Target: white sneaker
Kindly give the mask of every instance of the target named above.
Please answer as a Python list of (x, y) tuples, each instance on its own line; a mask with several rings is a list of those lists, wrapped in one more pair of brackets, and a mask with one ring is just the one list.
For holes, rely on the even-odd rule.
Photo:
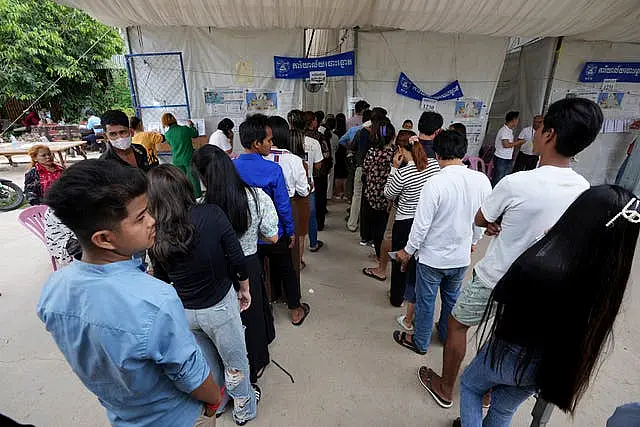
[(404, 321), (406, 317), (405, 315), (401, 315), (396, 318), (398, 324), (405, 330), (409, 332), (413, 332), (414, 331), (414, 327), (412, 324), (411, 327), (407, 327)]

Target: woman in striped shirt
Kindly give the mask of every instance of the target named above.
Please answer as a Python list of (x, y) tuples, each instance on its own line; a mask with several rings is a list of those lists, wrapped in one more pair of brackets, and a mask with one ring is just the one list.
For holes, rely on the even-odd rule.
[[(428, 179), (438, 173), (440, 169), (436, 159), (427, 157), (422, 146), (413, 132), (402, 129), (398, 134), (396, 141), (398, 150), (393, 160), (393, 165), (384, 190), (385, 197), (391, 200), (395, 200), (397, 211), (392, 233), (392, 251), (403, 249), (408, 239), (422, 189)], [(413, 330), (414, 307), (415, 301), (415, 260), (412, 259), (405, 272), (402, 273), (400, 263), (392, 262), (392, 269), (390, 293), (390, 303), (395, 306), (401, 306), (403, 300), (407, 300), (407, 314), (399, 316), (397, 320), (402, 327), (409, 331)]]

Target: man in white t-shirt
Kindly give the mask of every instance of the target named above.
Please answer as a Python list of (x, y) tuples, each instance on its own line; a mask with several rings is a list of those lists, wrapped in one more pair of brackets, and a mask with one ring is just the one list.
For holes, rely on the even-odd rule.
[(223, 120), (219, 122), (217, 126), (217, 130), (210, 136), (209, 140), (209, 144), (213, 145), (218, 147), (224, 151), (228, 154), (231, 154), (233, 150), (233, 130), (234, 125), (233, 121), (225, 117)]
[(313, 169), (318, 170), (322, 165), (324, 158), (319, 141), (311, 137), (305, 136), (304, 141), (304, 149), (307, 157), (308, 169), (308, 176), (311, 184), (310, 205), (311, 210), (310, 214), (309, 237), (309, 247), (312, 252), (319, 250), (324, 244), (322, 241), (318, 240), (318, 229), (316, 215), (316, 201), (315, 199), (316, 195), (314, 186)]
[(419, 354), (426, 354), (431, 341), (436, 298), (439, 290), (442, 302), (438, 332), (441, 340), (446, 341), (448, 318), (457, 299), (464, 276), (471, 260), (470, 255), (472, 248), (482, 236), (483, 229), (474, 226), (474, 217), (481, 204), (491, 191), (491, 184), (484, 174), (468, 168), (461, 162), (467, 151), (467, 140), (461, 133), (447, 130), (438, 133), (433, 142), (433, 148), (441, 171), (429, 179), (422, 189), (407, 244), (396, 256), (405, 269), (411, 257), (415, 255), (417, 259), (416, 274), (415, 331), (413, 335), (395, 330), (393, 337), (397, 343)]
[(536, 115), (533, 119), (533, 124), (522, 129), (518, 137), (518, 141), (524, 141), (520, 148), (516, 160), (514, 168), (514, 172), (530, 170), (535, 169), (539, 160), (539, 156), (533, 152), (533, 142), (535, 131), (541, 127), (543, 123), (543, 115)]
[[(425, 388), (439, 405), (445, 408), (452, 407), (453, 387), (466, 352), (467, 330), (481, 322), (493, 288), (517, 258), (551, 228), (580, 194), (589, 188), (589, 183), (571, 168), (571, 158), (591, 144), (599, 133), (603, 120), (602, 112), (594, 102), (581, 98), (561, 99), (551, 105), (543, 121), (543, 126), (536, 131), (534, 139), (534, 152), (540, 155), (540, 167), (534, 170), (516, 173), (504, 178), (483, 203), (475, 218), (476, 226), (487, 227), (487, 233), (494, 236), (483, 259), (475, 265), (473, 277), (463, 288), (449, 319), (448, 334), (444, 349), (442, 378), (426, 367), (422, 367), (419, 372), (420, 380)], [(467, 384), (473, 388), (475, 384)]]
[(492, 184), (495, 187), (500, 180), (511, 172), (512, 165), (513, 149), (523, 144), (525, 141), (514, 141), (513, 129), (519, 124), (519, 112), (515, 111), (511, 111), (506, 114), (505, 124), (498, 132), (496, 136), (495, 143), (494, 164)]

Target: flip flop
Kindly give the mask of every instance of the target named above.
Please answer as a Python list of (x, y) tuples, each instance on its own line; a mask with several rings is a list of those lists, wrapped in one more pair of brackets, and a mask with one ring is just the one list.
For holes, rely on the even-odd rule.
[(373, 268), (369, 267), (366, 267), (362, 269), (362, 272), (364, 275), (382, 282), (386, 281), (386, 276), (384, 277), (377, 276), (376, 274), (372, 272)]
[(448, 401), (442, 398), (437, 394), (433, 390), (431, 383), (431, 377), (427, 375), (426, 378), (426, 383), (423, 379), (421, 373), (424, 370), (432, 371), (423, 365), (418, 369), (417, 374), (418, 378), (421, 384), (429, 394), (430, 394), (437, 404), (443, 408), (447, 409), (452, 407), (453, 403), (452, 401)]
[(309, 314), (310, 312), (310, 306), (306, 303), (302, 303), (301, 306), (302, 310), (303, 308), (304, 313), (303, 317), (296, 323), (292, 322), (293, 325), (296, 326), (300, 326), (302, 325)]
[(412, 341), (407, 341), (407, 334), (408, 333), (396, 330), (393, 334), (394, 341), (400, 345), (420, 355), (424, 355), (428, 352), (419, 350)]

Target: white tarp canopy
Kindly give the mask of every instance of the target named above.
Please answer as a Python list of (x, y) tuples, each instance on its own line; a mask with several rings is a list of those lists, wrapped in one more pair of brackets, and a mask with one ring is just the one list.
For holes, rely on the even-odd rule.
[(101, 22), (118, 27), (141, 26), (194, 26), (224, 29), (268, 29), (315, 28), (337, 29), (354, 27), (447, 33), (461, 33), (502, 37), (517, 36), (568, 36), (588, 40), (640, 42), (640, 9), (638, 0), (475, 0), (366, 0), (349, 2), (344, 0), (95, 0), (59, 0), (64, 3), (84, 10)]

